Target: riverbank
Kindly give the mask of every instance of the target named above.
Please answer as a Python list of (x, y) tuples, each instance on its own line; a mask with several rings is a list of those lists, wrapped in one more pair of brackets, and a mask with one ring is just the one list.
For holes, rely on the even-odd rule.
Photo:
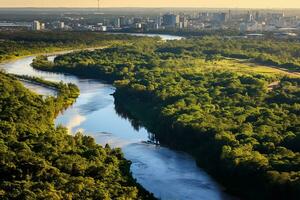
[(122, 43), (123, 40), (135, 40), (136, 38), (132, 36), (126, 35), (115, 35), (102, 33), (84, 32), (57, 32), (47, 31), (42, 33), (38, 32), (26, 31), (18, 31), (14, 32), (1, 32), (0, 35), (0, 62), (13, 59), (20, 58), (24, 56), (33, 55), (44, 53), (76, 49), (83, 49), (91, 47), (106, 46), (108, 45)]
[[(53, 121), (57, 114), (65, 108), (73, 103), (73, 101), (79, 93), (75, 85), (60, 83), (56, 85), (59, 91), (58, 98), (50, 97), (44, 98), (26, 89), (14, 76), (5, 74), (1, 72), (0, 75), (0, 103), (0, 139), (2, 164), (0, 168), (1, 175), (0, 194), (0, 199), (15, 199), (30, 198), (35, 199), (50, 198), (67, 199), (71, 198), (98, 199), (115, 199), (119, 198), (128, 199), (154, 199), (154, 197), (141, 187), (133, 178), (130, 171), (130, 162), (124, 159), (122, 152), (118, 149), (112, 149), (108, 146), (103, 147), (95, 143), (94, 139), (79, 133), (73, 136), (69, 135), (63, 126), (54, 127)], [(32, 78), (32, 81), (41, 82), (46, 85), (48, 82)]]
[[(98, 190), (98, 196), (94, 194), (91, 188), (89, 190), (90, 194), (78, 194), (78, 191), (72, 191), (72, 189), (66, 189), (70, 183), (57, 183), (53, 186), (51, 191), (58, 190), (57, 185), (62, 184), (60, 190), (56, 192), (56, 195), (60, 195), (62, 199), (67, 197), (63, 190), (67, 190), (74, 196), (76, 195), (81, 197), (91, 197), (86, 195), (95, 195), (95, 196), (91, 198), (98, 199), (101, 195), (113, 197), (120, 197), (138, 199), (142, 198), (143, 199), (153, 200), (156, 199), (154, 196), (147, 191), (138, 183), (136, 181), (132, 176), (130, 169), (131, 162), (124, 159), (123, 155), (119, 149), (112, 149), (107, 146), (105, 148), (99, 145), (94, 144), (94, 146), (89, 146), (95, 141), (87, 136), (80, 135), (78, 132), (75, 137), (67, 134), (66, 129), (60, 126), (56, 128), (53, 127), (53, 120), (57, 117), (59, 113), (66, 109), (70, 106), (73, 105), (80, 93), (79, 89), (76, 85), (71, 83), (65, 84), (61, 82), (57, 83), (49, 81), (36, 77), (32, 77), (24, 75), (3, 74), (1, 71), (0, 76), (0, 82), (3, 88), (6, 92), (10, 91), (4, 88), (13, 87), (18, 88), (13, 90), (15, 94), (10, 94), (13, 95), (24, 103), (29, 100), (30, 103), (23, 105), (22, 108), (17, 112), (22, 112), (17, 114), (17, 118), (22, 118), (25, 113), (30, 112), (39, 108), (37, 112), (41, 115), (39, 119), (34, 122), (35, 123), (31, 122), (31, 125), (21, 126), (19, 131), (22, 131), (23, 127), (27, 137), (33, 137), (29, 135), (34, 134), (30, 131), (41, 132), (34, 145), (42, 145), (38, 143), (43, 141), (43, 137), (48, 137), (49, 141), (44, 141), (43, 143), (47, 145), (48, 142), (53, 142), (56, 144), (52, 144), (53, 148), (57, 149), (56, 142), (57, 144), (61, 137), (65, 137), (67, 141), (69, 141), (76, 137), (80, 137), (84, 140), (89, 140), (89, 144), (77, 144), (78, 147), (83, 148), (87, 151), (100, 151), (103, 148), (110, 155), (102, 155), (102, 159), (106, 156), (108, 160), (109, 159), (113, 159), (116, 166), (116, 162), (120, 162), (118, 168), (112, 173), (116, 173), (115, 176), (119, 176), (118, 179), (120, 180), (115, 180), (109, 181), (109, 185), (119, 184), (118, 189), (114, 187), (113, 191), (107, 192), (99, 192), (103, 186)], [(24, 90), (18, 81), (19, 80), (23, 80), (40, 85), (45, 86), (43, 87), (54, 89), (58, 91), (58, 95), (55, 97), (50, 97), (50, 96), (43, 98), (41, 96), (34, 94), (27, 90)], [(12, 198), (14, 195), (9, 192), (3, 192), (9, 189), (7, 186), (3, 186), (3, 184), (0, 184), (0, 190), (1, 192), (0, 197), (7, 198), (7, 197)], [(98, 185), (102, 181), (96, 175), (90, 174), (81, 174), (81, 181), (88, 176), (89, 180), (94, 180)], [(82, 159), (86, 159), (85, 164), (90, 161), (88, 160), (92, 158), (95, 163), (98, 155), (94, 155), (90, 152), (87, 154), (83, 151), (83, 155), (84, 154), (88, 155), (88, 157)], [(76, 177), (75, 173), (73, 168), (72, 173), (60, 168), (61, 166), (57, 166), (55, 162), (53, 162), (53, 168), (59, 168), (64, 174), (70, 173), (71, 175)], [(51, 155), (50, 151), (51, 150), (47, 151), (47, 156), (50, 156), (50, 158), (44, 158), (47, 159), (52, 159), (52, 157), (56, 158), (61, 156), (57, 151), (55, 155)], [(18, 122), (17, 122), (19, 127), (22, 123), (27, 123), (26, 120), (30, 120), (36, 115), (32, 112), (30, 117), (28, 115), (28, 119)], [(60, 148), (63, 155), (66, 153), (63, 149), (67, 151), (72, 148), (66, 144), (64, 144), (64, 148)], [(0, 119), (4, 117), (5, 111), (7, 109), (13, 110), (16, 105), (14, 105), (1, 111), (1, 115)], [(37, 198), (39, 195), (36, 190), (39, 186), (35, 185), (33, 189), (31, 189), (32, 193), (30, 195), (36, 194)], [(10, 81), (10, 86), (3, 85), (3, 76)], [(35, 149), (30, 150), (33, 151), (40, 156), (43, 154), (42, 150)], [(2, 123), (6, 121), (3, 119), (0, 124), (0, 132), (5, 128)], [(38, 170), (34, 163), (30, 163), (32, 167), (32, 171)], [(43, 184), (54, 184), (48, 179), (43, 181)], [(49, 173), (48, 176), (54, 177), (58, 174), (51, 174), (51, 172), (42, 172), (45, 173)], [(73, 153), (69, 152), (68, 154), (70, 157), (76, 154), (74, 148)], [(104, 178), (109, 179), (110, 175), (107, 175), (111, 172), (106, 172)], [(89, 185), (88, 187), (94, 187), (96, 188), (98, 186), (91, 186), (91, 184), (85, 183), (87, 185), (82, 187), (84, 188)], [(7, 97), (6, 93), (1, 92), (2, 98), (6, 98)], [(31, 180), (27, 179), (27, 187), (31, 184)], [(53, 135), (54, 136), (46, 136), (51, 130)], [(10, 146), (12, 144), (5, 140), (6, 145)], [(22, 169), (18, 165), (16, 160), (16, 164), (17, 169)], [(95, 167), (101, 167), (101, 166), (98, 160), (98, 165), (95, 165)], [(4, 173), (1, 180), (6, 180)], [(22, 95), (20, 95), (20, 89), (25, 93)], [(6, 169), (0, 167), (0, 171), (2, 172)], [(34, 162), (31, 160), (35, 159), (34, 155), (33, 155), (30, 162)], [(19, 194), (18, 195), (16, 191), (14, 194), (16, 198)], [(35, 179), (35, 175), (31, 175), (33, 180)], [(22, 195), (28, 197), (29, 194), (24, 194)], [(31, 173), (29, 169), (27, 169), (27, 173)], [(10, 113), (12, 118), (15, 114)], [(23, 143), (29, 142), (26, 139)], [(28, 96), (32, 96), (30, 100), (29, 99)], [(0, 142), (2, 137), (0, 133)], [(89, 170), (83, 168), (80, 170)], [(36, 157), (37, 160), (42, 158)], [(124, 191), (119, 189), (124, 188)], [(5, 182), (7, 183), (10, 181), (8, 180)], [(35, 139), (31, 138), (30, 141)], [(60, 141), (59, 145), (62, 145)], [(11, 149), (15, 149), (12, 146)], [(102, 150), (101, 154), (103, 154), (103, 150)], [(114, 153), (115, 151), (116, 155), (113, 155)], [(72, 163), (73, 161), (68, 160)], [(2, 105), (0, 103), (0, 108)], [(60, 138), (55, 138), (59, 136)], [(112, 164), (109, 166), (112, 167)], [(74, 156), (78, 159), (78, 157)], [(121, 175), (117, 174), (121, 173)], [(19, 179), (22, 180), (22, 178)], [(121, 183), (118, 182), (121, 181)], [(6, 135), (7, 136), (8, 132)], [(49, 161), (44, 161), (47, 162)]]
[(129, 34), (133, 33), (138, 34), (155, 34), (170, 35), (175, 36), (188, 38), (193, 37), (202, 37), (214, 35), (223, 36), (239, 36), (242, 34), (238, 31), (234, 30), (197, 30), (193, 31), (185, 29), (169, 30), (154, 30), (146, 31), (134, 29), (130, 29), (112, 32), (110, 33)]
[[(249, 199), (270, 199), (286, 197), (293, 200), (297, 195), (297, 183), (290, 179), (282, 185), (279, 180), (287, 175), (285, 169), (290, 169), (289, 176), (298, 176), (292, 171), (298, 169), (297, 161), (298, 151), (296, 143), (290, 143), (293, 139), (285, 137), (286, 133), (298, 126), (298, 119), (290, 121), (295, 112), (294, 105), (297, 101), (298, 79), (293, 77), (259, 73), (254, 70), (249, 73), (247, 65), (244, 72), (238, 65), (221, 65), (220, 69), (215, 66), (218, 62), (206, 61), (189, 56), (187, 60), (177, 55), (180, 51), (176, 48), (167, 48), (149, 44), (145, 49), (137, 44), (132, 46), (116, 47), (94, 52), (83, 52), (56, 57), (55, 63), (48, 62), (46, 58), (37, 59), (33, 62), (33, 66), (42, 70), (65, 72), (78, 75), (83, 75), (113, 82), (117, 88), (115, 95), (115, 101), (127, 102), (123, 105), (134, 118), (138, 119), (155, 134), (159, 142), (175, 149), (183, 150), (194, 156), (198, 163), (222, 182), (229, 191)], [(284, 162), (285, 153), (281, 150), (292, 152), (294, 162)], [(275, 90), (269, 90), (268, 86), (278, 80)], [(285, 99), (279, 98), (288, 91), (289, 95)], [(284, 125), (289, 120), (289, 126)], [(282, 164), (278, 164), (279, 159)]]
[[(224, 199), (221, 194), (222, 193), (216, 183), (201, 170), (196, 167), (192, 158), (180, 152), (173, 151), (163, 147), (155, 148), (151, 145), (147, 145), (140, 141), (147, 141), (148, 137), (148, 133), (144, 130), (138, 132), (129, 125), (124, 128), (124, 120), (109, 112), (106, 107), (106, 112), (104, 113), (105, 119), (110, 118), (117, 118), (117, 122), (113, 123), (123, 127), (120, 130), (113, 132), (115, 134), (107, 133), (105, 137), (113, 135), (121, 135), (125, 133), (131, 134), (130, 139), (133, 135), (134, 139), (126, 140), (125, 144), (130, 143), (129, 147), (124, 147), (125, 154), (127, 160), (132, 160), (133, 172), (134, 177), (138, 179), (138, 181), (154, 192), (159, 197), (163, 199), (175, 199), (179, 197), (182, 199), (198, 199), (198, 197), (205, 199)], [(51, 80), (68, 82), (72, 80), (71, 82), (75, 83), (83, 88), (83, 93), (78, 101), (89, 101), (91, 93), (97, 88), (101, 88), (104, 86), (91, 80), (77, 80), (74, 82), (74, 77), (70, 79), (61, 74), (43, 73), (31, 69), (30, 64), (33, 58), (29, 57), (22, 62), (16, 62), (13, 71), (18, 74), (25, 74), (29, 68), (29, 76), (43, 77)], [(104, 97), (99, 103), (99, 96), (103, 91), (97, 91), (98, 93), (94, 94), (97, 101), (92, 103), (91, 102), (92, 108), (90, 112), (95, 112), (95, 110), (102, 108), (103, 104), (106, 104), (107, 98), (110, 99), (111, 90), (109, 88), (107, 97)], [(83, 120), (87, 117), (89, 124), (97, 123), (97, 127), (92, 130), (96, 133), (91, 137), (96, 138), (97, 143), (106, 143), (105, 140), (98, 140), (99, 136), (97, 131), (104, 125), (107, 124), (103, 118), (101, 124), (99, 124), (99, 117), (97, 116), (95, 121), (91, 120), (89, 115), (84, 117)], [(70, 108), (63, 112), (68, 113), (68, 110), (76, 111), (78, 109), (77, 104), (83, 102), (77, 102)], [(114, 112), (113, 106), (108, 107), (112, 109), (111, 112)], [(76, 115), (74, 119), (79, 120), (78, 115)], [(14, 65), (13, 61), (7, 67), (10, 65)], [(60, 124), (58, 121), (58, 127), (61, 127)], [(150, 174), (146, 178), (143, 176)], [(83, 115), (81, 110), (79, 114)], [(67, 113), (65, 118), (69, 117)], [(86, 134), (90, 135), (88, 131)], [(96, 102), (101, 105), (95, 104)], [(142, 157), (136, 157), (137, 155)], [(61, 119), (56, 120), (60, 121)]]
[[(223, 175), (226, 168), (219, 160), (220, 155), (219, 148), (219, 144), (212, 140), (215, 139), (208, 135), (199, 136), (198, 131), (191, 128), (178, 126), (174, 128), (173, 119), (167, 119), (162, 116), (160, 108), (159, 109), (160, 102), (151, 97), (149, 102), (147, 99), (148, 94), (138, 92), (121, 86), (117, 82), (114, 96), (116, 111), (121, 115), (132, 120), (133, 126), (137, 127), (142, 126), (146, 127), (150, 132), (154, 134), (154, 141), (159, 141), (160, 144), (164, 146), (171, 147), (172, 149), (186, 152), (193, 156), (197, 163), (198, 167), (204, 168), (207, 171), (222, 184), (226, 187), (225, 191), (233, 195), (244, 196), (242, 197), (248, 196), (248, 198), (252, 200), (252, 196), (249, 197), (246, 193), (251, 194), (254, 188), (258, 189), (261, 185), (253, 182), (252, 185), (248, 185), (244, 188), (240, 183), (240, 181), (250, 177), (239, 177), (239, 182), (236, 177)], [(121, 77), (105, 74), (100, 71), (96, 71), (92, 68), (82, 68), (79, 66), (72, 68), (65, 66), (45, 67), (48, 65), (41, 65), (33, 61), (33, 67), (39, 70), (51, 72), (57, 72), (71, 74), (81, 77), (97, 79), (112, 84)], [(253, 179), (255, 174), (251, 175)], [(255, 193), (253, 198), (256, 198)]]
[[(219, 144), (218, 144), (211, 138), (207, 135), (201, 136), (197, 135), (198, 130), (194, 130), (188, 127), (179, 127), (181, 126), (174, 127), (172, 119), (167, 119), (162, 116), (158, 107), (157, 108), (158, 103), (153, 100), (151, 101), (146, 101), (138, 96), (141, 94), (118, 88), (114, 94), (115, 100), (115, 104), (117, 112), (132, 120), (135, 126), (144, 126), (155, 135), (155, 141), (159, 141), (160, 145), (164, 145), (176, 150), (186, 152), (193, 156), (198, 166), (199, 167), (204, 169), (223, 186), (223, 190), (231, 196), (229, 199), (240, 199), (240, 197), (250, 199), (257, 198), (256, 194), (250, 195), (254, 190), (260, 190), (262, 196), (264, 190), (259, 183), (254, 182), (250, 185), (244, 186), (239, 183), (246, 179), (249, 181), (249, 177), (231, 177), (233, 175), (224, 173), (226, 170), (226, 166), (219, 161), (220, 153), (218, 149)], [(265, 199), (265, 195), (260, 199)], [(256, 176), (254, 173), (252, 179)]]
[[(155, 98), (150, 97), (150, 101), (147, 100), (149, 96), (147, 94), (123, 87), (116, 83), (116, 90), (114, 94), (115, 106), (118, 113), (126, 118), (132, 119), (133, 123), (133, 126), (137, 127), (142, 126), (146, 127), (150, 132), (154, 133), (155, 141), (159, 141), (160, 144), (176, 150), (187, 152), (194, 157), (199, 167), (206, 169), (211, 175), (219, 180), (219, 182), (227, 186), (226, 192), (236, 195), (245, 195), (248, 191), (241, 187), (240, 182), (236, 182), (235, 178), (225, 176), (219, 158), (220, 154), (218, 146), (209, 135), (199, 136), (198, 131), (190, 128), (181, 127), (179, 126), (174, 128), (172, 119), (167, 119), (162, 116), (159, 106), (161, 102), (155, 100)], [(112, 84), (121, 77), (118, 76), (106, 74), (100, 71), (95, 71), (94, 67), (88, 68), (83, 68), (80, 66), (76, 66), (71, 68), (67, 66), (57, 66), (47, 67), (47, 62), (43, 64), (34, 61), (32, 65), (35, 69), (51, 72), (57, 72), (71, 74), (81, 77), (94, 78)], [(254, 184), (251, 186), (246, 186), (252, 189), (248, 192), (251, 193), (253, 188), (259, 184)], [(199, 146), (201, 146), (201, 151), (199, 151)], [(225, 181), (230, 179), (230, 183)]]
[(112, 86), (105, 84), (101, 81), (76, 77), (69, 74), (44, 72), (37, 70), (33, 70), (31, 66), (33, 56), (17, 62), (12, 62), (5, 67), (10, 73), (14, 73), (22, 75), (26, 74), (35, 77), (42, 77), (47, 80), (58, 82), (70, 82), (79, 86), (81, 94), (74, 104), (58, 116), (55, 121), (58, 128), (62, 125), (68, 128), (71, 132), (84, 131), (84, 133), (96, 139), (97, 144), (101, 144), (104, 146), (108, 143), (113, 147), (121, 147), (126, 159), (132, 161), (131, 168), (132, 175), (137, 179), (138, 183), (142, 184), (147, 190), (152, 192), (158, 197), (162, 199), (187, 199), (191, 200), (206, 199), (222, 200), (227, 199), (219, 187), (202, 169), (197, 167), (193, 158), (182, 152), (175, 151), (162, 146), (157, 146), (145, 143), (149, 140), (152, 141), (152, 134), (147, 132), (143, 127), (132, 126), (129, 121), (120, 116), (115, 112), (112, 94), (115, 90)]
[[(36, 102), (31, 101), (30, 104), (34, 103), (36, 105), (24, 105), (23, 108), (27, 111), (23, 111), (22, 115), (33, 110), (37, 107), (41, 108), (41, 114), (50, 118), (45, 121), (44, 116), (40, 118), (33, 123), (35, 134), (41, 131), (40, 138), (34, 145), (38, 145), (42, 141), (44, 136), (51, 140), (50, 142), (58, 143), (56, 136), (63, 137), (68, 141), (72, 140), (76, 136), (72, 136), (66, 133), (66, 129), (60, 126), (56, 128), (53, 127), (53, 121), (62, 111), (74, 104), (80, 93), (79, 88), (75, 85), (71, 83), (66, 84), (61, 82), (59, 83), (48, 81), (38, 77), (33, 77), (25, 75), (1, 74), (5, 72), (0, 72), (0, 82), (2, 83), (2, 77), (6, 76), (11, 83), (11, 87), (22, 88), (21, 84), (13, 85), (18, 82), (18, 80), (43, 86), (43, 87), (57, 90), (58, 94), (57, 96), (52, 96), (38, 97)], [(117, 197), (124, 198), (139, 198), (152, 200), (156, 198), (134, 179), (130, 171), (131, 162), (125, 159), (122, 153), (118, 148), (112, 149), (109, 147), (105, 147), (107, 155), (102, 155), (102, 159), (107, 156), (107, 159), (112, 159), (119, 168), (115, 170), (117, 180), (110, 181), (109, 184), (115, 187), (114, 184), (119, 185), (112, 189), (105, 187), (111, 191), (100, 191), (105, 184), (98, 180), (99, 179), (92, 174), (88, 174), (90, 182), (93, 178), (94, 184), (84, 183), (87, 184), (81, 188), (85, 188), (88, 185), (90, 194), (84, 194), (78, 195), (79, 191), (72, 191), (72, 189), (58, 188), (55, 187), (62, 183), (58, 182), (54, 186), (46, 180), (42, 183), (51, 186), (51, 191), (57, 191), (55, 195), (49, 193), (50, 196), (60, 196), (60, 198), (67, 198), (68, 195), (64, 193), (64, 189), (68, 190), (70, 195), (72, 192), (73, 198), (77, 196), (97, 199), (98, 198), (110, 197), (113, 199)], [(42, 52), (37, 50), (29, 51), (27, 53), (15, 55), (10, 55), (2, 57), (0, 65), (3, 65), (28, 57), (43, 55), (51, 56), (52, 55), (59, 55), (79, 51), (92, 51), (98, 49), (106, 48), (107, 46), (103, 45), (99, 46), (91, 45), (77, 45), (75, 49), (74, 46), (48, 48)], [(39, 186), (35, 185), (31, 190), (31, 194), (25, 194), (27, 189), (25, 187), (25, 193), (22, 193), (21, 189), (17, 192), (17, 188), (13, 188), (15, 192), (13, 194), (5, 190), (10, 190), (8, 186), (4, 186), (2, 182), (0, 185), (0, 198), (10, 198), (22, 196), (34, 196), (39, 197), (38, 190)], [(78, 147), (83, 147), (85, 150), (98, 151), (103, 148), (96, 144), (92, 147), (85, 144), (77, 144)], [(16, 92), (21, 89), (16, 89), (13, 91), (18, 94), (11, 94), (11, 96), (15, 95), (17, 100), (17, 98), (27, 98), (22, 100), (26, 103), (28, 95), (39, 96), (27, 90), (23, 93), (29, 93), (23, 96), (17, 96), (19, 93)], [(21, 128), (25, 128), (26, 134), (29, 138), (32, 133), (33, 129), (29, 124)], [(98, 194), (93, 194), (93, 187), (99, 187), (95, 184), (102, 184), (98, 191)], [(89, 152), (89, 158), (84, 158), (88, 163), (90, 158), (94, 157), (94, 162), (97, 162), (96, 157)], [(94, 140), (87, 136), (75, 135), (79, 137), (90, 140), (90, 144), (92, 144)], [(64, 148), (68, 148), (66, 150), (73, 148), (66, 145), (62, 148), (54, 145), (53, 149), (61, 148), (62, 153)], [(55, 136), (50, 136), (44, 135), (45, 131), (50, 132), (52, 131)], [(5, 128), (2, 123), (6, 123), (4, 118), (0, 124), (1, 127), (0, 132)], [(3, 174), (1, 180), (6, 180), (3, 172), (4, 168), (0, 168), (1, 174)], [(68, 153), (70, 157), (78, 153), (74, 148), (74, 153)], [(34, 149), (36, 154), (42, 155), (44, 153)], [(28, 119), (32, 118), (33, 113), (28, 113)], [(47, 144), (48, 140), (43, 143), (49, 147), (54, 144)], [(30, 180), (27, 178), (27, 186), (30, 187)], [(1, 117), (3, 117), (5, 110), (1, 110)], [(5, 141), (5, 145), (10, 146), (9, 141)], [(65, 174), (72, 173), (60, 169)], [(85, 175), (81, 175), (83, 176), (78, 183), (84, 180)], [(31, 163), (31, 167), (36, 167), (35, 163)], [(59, 168), (63, 166), (54, 166), (53, 169)], [(106, 172), (107, 175), (106, 179), (109, 179), (109, 172)], [(48, 112), (47, 114), (43, 113), (44, 109)], [(34, 175), (27, 175), (33, 178), (35, 178)], [(46, 153), (51, 157), (50, 151)], [(2, 134), (0, 137), (0, 141), (2, 141)], [(20, 169), (17, 165), (16, 163), (16, 169)], [(11, 114), (10, 119), (15, 115)], [(54, 177), (58, 174), (53, 175), (48, 175)], [(94, 197), (88, 196), (85, 195), (94, 195)], [(6, 94), (1, 92), (1, 96)], [(38, 105), (43, 102), (43, 106)], [(14, 110), (10, 107), (6, 109)], [(16, 114), (21, 118), (21, 114)], [(61, 156), (56, 153), (56, 157)], [(41, 159), (37, 155), (36, 159)], [(28, 168), (26, 172), (31, 172)], [(21, 176), (18, 181), (22, 181)], [(64, 187), (68, 187), (66, 182)], [(37, 129), (39, 125), (41, 130)], [(73, 181), (77, 181), (75, 177)], [(69, 183), (70, 187), (73, 184)], [(0, 153), (4, 156), (3, 152)], [(22, 124), (18, 122), (20, 126)], [(56, 130), (59, 133), (55, 133)], [(121, 162), (117, 164), (116, 162)]]
[(43, 55), (48, 56), (61, 55), (78, 51), (83, 51), (88, 50), (86, 51), (91, 51), (99, 49), (107, 48), (109, 46), (104, 46), (100, 45), (102, 46), (87, 46), (79, 47), (73, 48), (75, 47), (57, 48), (53, 48), (52, 50), (48, 50), (43, 52), (29, 52), (31, 53), (16, 56), (12, 56), (2, 60), (0, 60), (0, 63), (3, 64), (13, 61), (28, 57), (33, 56), (39, 56)]

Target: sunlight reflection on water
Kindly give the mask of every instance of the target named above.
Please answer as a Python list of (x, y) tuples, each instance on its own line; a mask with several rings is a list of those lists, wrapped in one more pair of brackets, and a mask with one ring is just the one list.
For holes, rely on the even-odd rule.
[[(56, 120), (56, 125), (61, 124), (65, 126), (72, 132), (83, 131), (88, 135), (93, 136), (98, 144), (104, 144), (108, 143), (114, 147), (121, 147), (124, 153), (126, 158), (132, 161), (131, 169), (135, 178), (147, 189), (152, 192), (158, 197), (162, 199), (199, 200), (217, 200), (225, 199), (225, 195), (220, 188), (204, 171), (197, 167), (194, 160), (188, 155), (184, 153), (171, 150), (167, 148), (143, 142), (151, 140), (151, 133), (141, 126), (138, 130), (134, 128), (128, 119), (125, 119), (118, 115), (115, 109), (113, 96), (114, 88), (110, 85), (104, 84), (98, 81), (87, 79), (81, 79), (74, 76), (54, 73), (43, 72), (32, 69), (30, 66), (33, 57), (28, 57), (22, 59), (4, 64), (1, 67), (11, 73), (41, 77), (47, 80), (54, 81), (58, 81), (71, 82), (76, 84), (80, 87), (81, 93), (75, 104), (60, 114)], [(34, 87), (30, 88), (42, 94), (43, 91), (38, 90)]]

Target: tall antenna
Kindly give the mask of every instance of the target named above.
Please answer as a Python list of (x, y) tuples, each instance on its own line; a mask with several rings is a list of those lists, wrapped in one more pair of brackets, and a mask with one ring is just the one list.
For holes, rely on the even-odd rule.
[(97, 0), (98, 4), (98, 12), (100, 9), (100, 0)]

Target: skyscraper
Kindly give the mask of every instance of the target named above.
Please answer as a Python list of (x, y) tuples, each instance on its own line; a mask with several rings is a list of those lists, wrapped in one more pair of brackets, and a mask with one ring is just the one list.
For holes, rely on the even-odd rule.
[(179, 28), (187, 28), (188, 24), (188, 22), (185, 16), (181, 15), (179, 18)]
[(66, 28), (65, 27), (65, 26), (64, 22), (59, 22), (59, 27), (57, 28), (62, 29)]
[(178, 26), (179, 22), (179, 15), (171, 14), (167, 14), (163, 16), (163, 25), (167, 27), (176, 27), (177, 24)]
[(247, 21), (250, 22), (252, 22), (254, 18), (251, 12), (249, 10), (247, 16)]
[(34, 31), (38, 31), (41, 30), (41, 23), (39, 21), (35, 20), (34, 22), (33, 20), (32, 28)]

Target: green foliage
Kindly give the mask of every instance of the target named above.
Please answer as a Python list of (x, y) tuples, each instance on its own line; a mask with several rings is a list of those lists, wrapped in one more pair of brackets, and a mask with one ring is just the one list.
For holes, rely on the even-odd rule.
[(90, 32), (45, 32), (41, 33), (26, 31), (8, 32), (0, 32), (0, 62), (9, 59), (13, 59), (22, 56), (58, 51), (65, 50), (74, 49), (78, 49), (90, 47), (96, 47), (122, 43), (123, 40), (131, 41), (132, 40), (138, 40), (137, 37), (127, 35), (115, 34), (96, 33)]
[(195, 55), (204, 57), (208, 60), (218, 60), (221, 56), (229, 58), (242, 59), (249, 59), (255, 62), (262, 64), (280, 67), (293, 71), (300, 71), (300, 65), (299, 54), (300, 50), (299, 45), (299, 41), (294, 41), (271, 39), (262, 40), (260, 39), (229, 39), (220, 37), (210, 36), (211, 37), (205, 36), (207, 37), (198, 38), (196, 37), (188, 40), (172, 42), (165, 44), (166, 47), (162, 47), (162, 49), (167, 48), (173, 47), (175, 46), (179, 55)]
[(102, 147), (96, 144), (93, 138), (78, 133), (74, 136), (69, 135), (64, 127), (54, 127), (53, 121), (58, 112), (73, 103), (76, 98), (79, 94), (78, 88), (73, 84), (53, 83), (36, 78), (28, 77), (18, 77), (54, 87), (59, 91), (58, 97), (44, 97), (31, 92), (23, 87), (21, 83), (11, 76), (0, 73), (0, 199), (152, 199), (153, 197), (146, 192), (135, 182), (130, 173), (130, 163), (124, 159), (120, 149), (112, 149), (108, 147)]
[[(143, 114), (137, 114), (148, 126), (155, 133), (162, 143), (187, 151), (194, 155), (199, 163), (205, 166), (233, 190), (253, 199), (275, 198), (297, 199), (300, 193), (300, 114), (300, 90), (298, 78), (269, 76), (253, 73), (248, 74), (226, 69), (207, 67), (207, 63), (193, 63), (195, 59), (203, 58), (208, 62), (222, 59), (222, 56), (245, 57), (251, 56), (256, 59), (256, 55), (268, 54), (274, 59), (280, 59), (282, 64), (284, 56), (292, 56), (294, 61), (298, 62), (295, 56), (298, 47), (285, 48), (292, 44), (280, 42), (267, 41), (225, 40), (214, 38), (206, 38), (160, 43), (149, 42), (149, 45), (135, 43), (131, 45), (117, 46), (92, 52), (88, 51), (73, 53), (57, 57), (54, 63), (48, 63), (49, 68), (44, 68), (38, 58), (32, 66), (52, 71), (63, 71), (71, 73), (104, 79), (115, 83), (117, 90), (115, 95), (117, 102), (123, 100), (129, 109), (139, 107)], [(269, 89), (268, 85), (275, 80), (279, 82), (276, 87)], [(287, 53), (281, 55), (283, 48)]]

